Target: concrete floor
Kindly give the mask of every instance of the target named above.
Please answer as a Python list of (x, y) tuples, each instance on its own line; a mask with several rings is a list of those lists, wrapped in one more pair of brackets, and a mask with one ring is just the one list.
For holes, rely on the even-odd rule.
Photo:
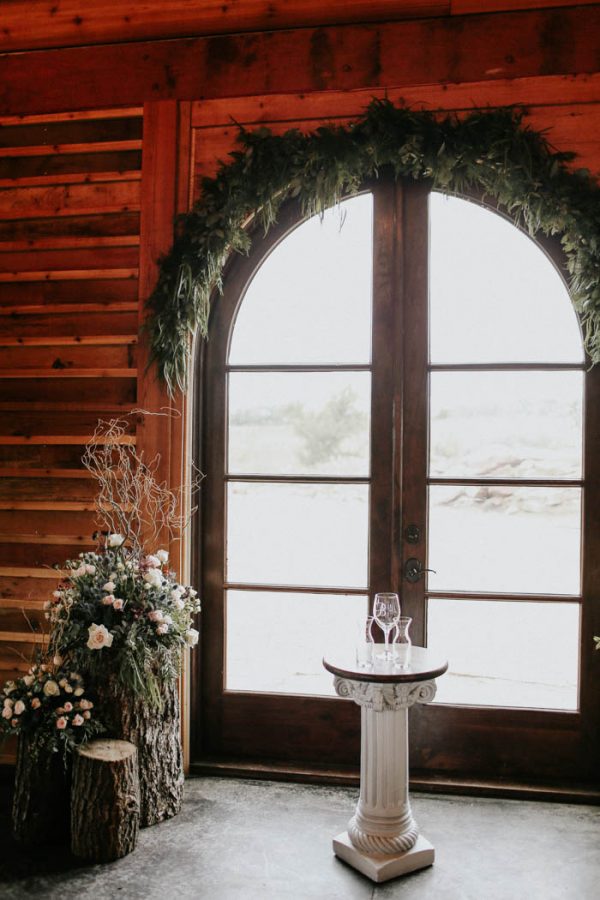
[(122, 860), (103, 866), (82, 866), (63, 849), (24, 855), (8, 838), (7, 803), (2, 810), (0, 826), (0, 897), (4, 900), (27, 897), (144, 900), (170, 900), (174, 898), (204, 898), (212, 900), (416, 900), (595, 900), (600, 896), (600, 807), (414, 794), (411, 804), (423, 832), (436, 846), (436, 863), (432, 868), (377, 886), (335, 858), (331, 851), (331, 838), (344, 829), (358, 795), (352, 789), (201, 777), (188, 781), (184, 809), (177, 818), (142, 831), (136, 851)]

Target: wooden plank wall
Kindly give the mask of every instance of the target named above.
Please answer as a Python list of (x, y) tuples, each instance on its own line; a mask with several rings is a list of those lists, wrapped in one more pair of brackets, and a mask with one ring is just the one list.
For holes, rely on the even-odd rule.
[[(82, 448), (98, 421), (128, 412), (136, 405), (142, 115), (140, 108), (53, 116), (3, 119), (0, 128), (0, 682), (24, 670), (34, 649), (43, 639), (43, 605), (58, 577), (51, 566), (92, 546), (94, 483), (81, 464)], [(128, 442), (136, 442), (136, 420), (130, 419)]]

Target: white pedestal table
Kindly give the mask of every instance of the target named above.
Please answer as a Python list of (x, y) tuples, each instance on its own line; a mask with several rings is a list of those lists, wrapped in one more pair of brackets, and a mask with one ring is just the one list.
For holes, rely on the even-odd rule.
[(361, 707), (361, 758), (360, 795), (356, 810), (348, 825), (348, 829), (333, 840), (334, 854), (376, 882), (383, 882), (400, 875), (431, 865), (434, 860), (434, 847), (420, 833), (411, 811), (408, 790), (408, 709), (415, 704), (432, 702), (436, 692), (435, 679), (446, 671), (448, 663), (424, 648), (412, 646), (409, 667), (400, 668), (389, 662), (376, 659), (381, 646), (375, 645), (374, 663), (368, 667), (359, 667), (350, 656), (346, 659), (338, 654), (324, 657), (323, 666), (334, 675), (334, 688), (340, 697), (351, 699)]

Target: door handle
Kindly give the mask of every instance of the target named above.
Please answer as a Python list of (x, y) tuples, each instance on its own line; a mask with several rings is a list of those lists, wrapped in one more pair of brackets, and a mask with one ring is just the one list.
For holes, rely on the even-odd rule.
[(422, 575), (423, 576), (427, 572), (431, 572), (436, 573), (436, 570), (423, 567), (421, 562), (416, 557), (412, 557), (407, 559), (404, 565), (404, 578), (410, 583), (416, 583)]

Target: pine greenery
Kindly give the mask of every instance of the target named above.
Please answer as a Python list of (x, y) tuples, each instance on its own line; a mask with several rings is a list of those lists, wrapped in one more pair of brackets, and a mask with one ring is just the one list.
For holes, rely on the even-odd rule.
[(373, 100), (362, 118), (347, 126), (327, 126), (307, 135), (293, 129), (278, 137), (265, 128), (249, 131), (241, 128), (238, 138), (240, 146), (220, 168), (215, 178), (203, 180), (200, 200), (178, 221), (178, 237), (162, 265), (158, 283), (148, 302), (151, 357), (171, 394), (186, 389), (192, 337), (197, 330), (206, 337), (211, 296), (222, 288), (222, 270), (231, 252), (247, 253), (252, 243), (248, 223), (257, 223), (268, 232), (283, 202), (296, 197), (305, 216), (317, 214), (357, 191), (363, 182), (390, 168), (397, 178), (428, 179), (435, 190), (459, 195), (475, 191), (492, 200), (530, 234), (559, 235), (566, 256), (572, 300), (582, 324), (586, 348), (592, 363), (600, 362), (600, 189), (587, 170), (572, 171), (566, 166), (575, 154), (554, 151), (543, 135), (522, 124), (524, 110), (512, 107), (439, 117), (430, 112), (396, 107), (389, 100)]

